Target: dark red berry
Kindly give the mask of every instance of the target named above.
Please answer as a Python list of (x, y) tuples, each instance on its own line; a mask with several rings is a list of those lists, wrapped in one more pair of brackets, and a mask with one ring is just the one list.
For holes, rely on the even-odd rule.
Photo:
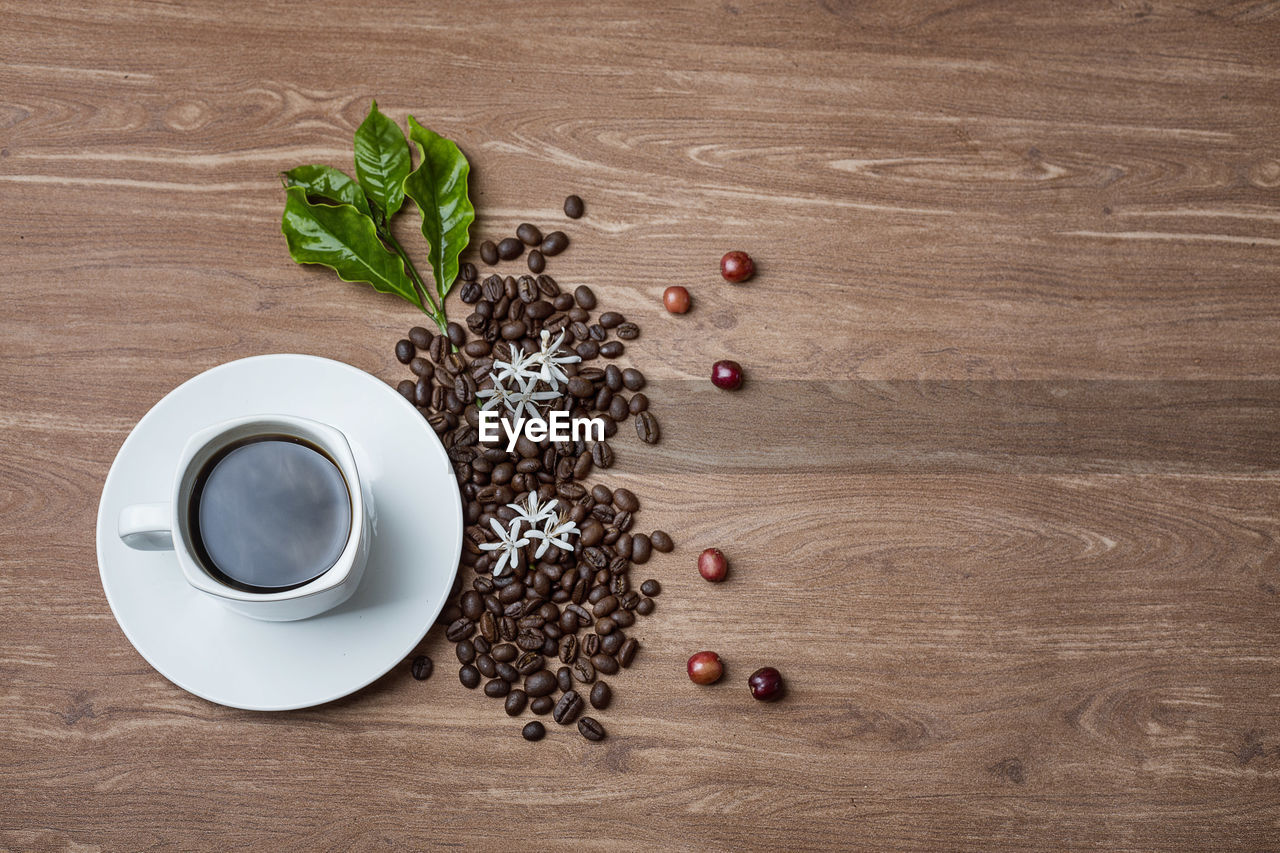
[(663, 296), (664, 305), (667, 311), (674, 314), (682, 314), (688, 312), (690, 305), (690, 295), (687, 289), (682, 286), (671, 286), (665, 289)]
[(770, 701), (779, 697), (782, 693), (783, 683), (781, 675), (774, 667), (763, 667), (752, 673), (748, 680), (750, 690), (754, 698), (761, 701)]
[(723, 673), (723, 665), (718, 655), (711, 651), (701, 651), (691, 656), (688, 661), (687, 668), (689, 678), (696, 684), (705, 685), (713, 683), (719, 680)]
[(728, 565), (727, 560), (722, 552), (716, 548), (708, 548), (700, 554), (698, 562), (698, 571), (704, 579), (711, 582), (718, 582), (723, 581), (727, 573)]
[(725, 254), (722, 258), (720, 267), (723, 278), (732, 283), (739, 283), (751, 278), (755, 271), (754, 263), (747, 253), (740, 251), (732, 251)]
[(726, 390), (735, 390), (741, 386), (743, 379), (742, 366), (734, 360), (721, 360), (713, 364), (711, 375), (711, 380), (716, 387)]

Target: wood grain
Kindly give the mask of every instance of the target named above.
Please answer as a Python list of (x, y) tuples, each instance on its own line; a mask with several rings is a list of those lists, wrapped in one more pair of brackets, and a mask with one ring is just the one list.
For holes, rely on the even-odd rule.
[[(1280, 849), (1280, 642), (1277, 621), (1280, 452), (1280, 167), (1275, 2), (926, 2), (489, 4), (387, 2), (370, 11), (328, 2), (0, 4), (0, 428), (0, 846), (15, 850), (498, 848), (1248, 850)], [(293, 350), (341, 359), (393, 382), (404, 376), (391, 346), (416, 319), (396, 301), (289, 262), (280, 235), (277, 171), (304, 162), (347, 163), (351, 136), (373, 96), (397, 119), (409, 112), (460, 143), (472, 160), (478, 237), (503, 237), (521, 220), (561, 226), (563, 195), (578, 191), (589, 207), (551, 271), (564, 283), (584, 283), (645, 328), (626, 358), (649, 375), (665, 441), (651, 450), (624, 439), (609, 479), (641, 496), (640, 526), (672, 530), (679, 547), (645, 567), (665, 585), (656, 614), (635, 629), (645, 649), (617, 686), (600, 746), (560, 733), (531, 748), (497, 706), (459, 687), (438, 629), (422, 641), (438, 673), (418, 684), (403, 665), (356, 696), (312, 710), (271, 716), (224, 709), (183, 693), (146, 666), (113, 622), (95, 572), (93, 520), (106, 469), (133, 423), (174, 384), (238, 356)], [(792, 688), (783, 704), (751, 703), (742, 680), (764, 662), (782, 668)], [(682, 674), (687, 654), (708, 646), (729, 661), (724, 683), (696, 690)], [(741, 288), (719, 283), (715, 260), (730, 247), (751, 251), (761, 273)], [(710, 544), (730, 551), (732, 581), (713, 589), (691, 571), (695, 554)], [(749, 383), (739, 395), (716, 394), (702, 377), (721, 356), (746, 364)], [(656, 299), (673, 282), (691, 287), (696, 307), (680, 319), (662, 314)]]

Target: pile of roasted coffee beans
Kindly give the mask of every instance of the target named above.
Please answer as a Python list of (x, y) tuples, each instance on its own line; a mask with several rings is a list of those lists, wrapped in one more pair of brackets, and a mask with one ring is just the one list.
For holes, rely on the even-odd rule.
[[(473, 310), (463, 323), (449, 323), (446, 335), (415, 326), (395, 347), (396, 356), (415, 376), (400, 382), (397, 390), (419, 409), (441, 440), (453, 465), (464, 505), (464, 545), (458, 584), (441, 617), (460, 664), (459, 678), (463, 686), (500, 700), (512, 718), (528, 712), (566, 726), (576, 723), (579, 733), (590, 742), (605, 739), (605, 728), (593, 717), (581, 715), (588, 703), (599, 712), (609, 706), (613, 690), (603, 676), (613, 676), (633, 663), (641, 644), (627, 633), (638, 617), (653, 613), (661, 585), (651, 578), (633, 588), (630, 568), (648, 562), (653, 552), (670, 552), (675, 545), (666, 531), (635, 532), (640, 500), (626, 488), (611, 488), (595, 479), (616, 462), (611, 440), (623, 422), (632, 418), (639, 441), (652, 444), (660, 439), (659, 425), (642, 390), (646, 383), (641, 371), (613, 363), (640, 334), (640, 328), (615, 311), (597, 312), (597, 296), (585, 285), (567, 293), (545, 270), (546, 260), (568, 247), (568, 236), (524, 223), (512, 237), (480, 244), (481, 260), (490, 266), (519, 258), (529, 246), (528, 273), (518, 277), (490, 274), (481, 282), (474, 263), (461, 265), (460, 299)], [(491, 386), (494, 360), (509, 361), (514, 346), (526, 353), (539, 350), (541, 332), (565, 333), (564, 345), (583, 360), (562, 366), (568, 377), (563, 397), (551, 405), (576, 417), (601, 417), (605, 426), (605, 441), (535, 442), (522, 435), (508, 454), (505, 436), (496, 446), (479, 442), (477, 391)], [(505, 524), (517, 515), (507, 504), (523, 502), (533, 490), (541, 501), (557, 500), (581, 530), (571, 552), (552, 547), (538, 560), (531, 545), (517, 570), (493, 577), (494, 556), (478, 547), (492, 540), (491, 519)], [(522, 737), (533, 742), (545, 736), (545, 725), (535, 720), (523, 726)], [(582, 200), (572, 195), (565, 202), (566, 216), (582, 216)], [(430, 661), (421, 656), (413, 662), (414, 677), (430, 675)]]

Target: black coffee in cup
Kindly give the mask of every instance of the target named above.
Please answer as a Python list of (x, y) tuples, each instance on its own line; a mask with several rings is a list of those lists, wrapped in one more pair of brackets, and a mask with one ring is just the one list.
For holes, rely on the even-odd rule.
[(188, 522), (194, 553), (214, 577), (234, 587), (259, 592), (276, 592), (301, 586), (324, 574), (340, 558), (350, 536), (352, 520), (351, 500), (346, 480), (337, 464), (320, 447), (288, 435), (259, 435), (233, 443), (217, 452), (203, 467), (195, 479), (188, 508)]

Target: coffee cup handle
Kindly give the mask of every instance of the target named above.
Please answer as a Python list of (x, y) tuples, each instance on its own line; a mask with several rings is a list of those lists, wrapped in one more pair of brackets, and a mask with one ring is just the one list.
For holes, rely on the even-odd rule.
[(167, 503), (147, 503), (127, 506), (120, 513), (118, 524), (118, 533), (124, 544), (136, 550), (151, 551), (173, 550), (174, 546), (171, 527), (171, 506)]

